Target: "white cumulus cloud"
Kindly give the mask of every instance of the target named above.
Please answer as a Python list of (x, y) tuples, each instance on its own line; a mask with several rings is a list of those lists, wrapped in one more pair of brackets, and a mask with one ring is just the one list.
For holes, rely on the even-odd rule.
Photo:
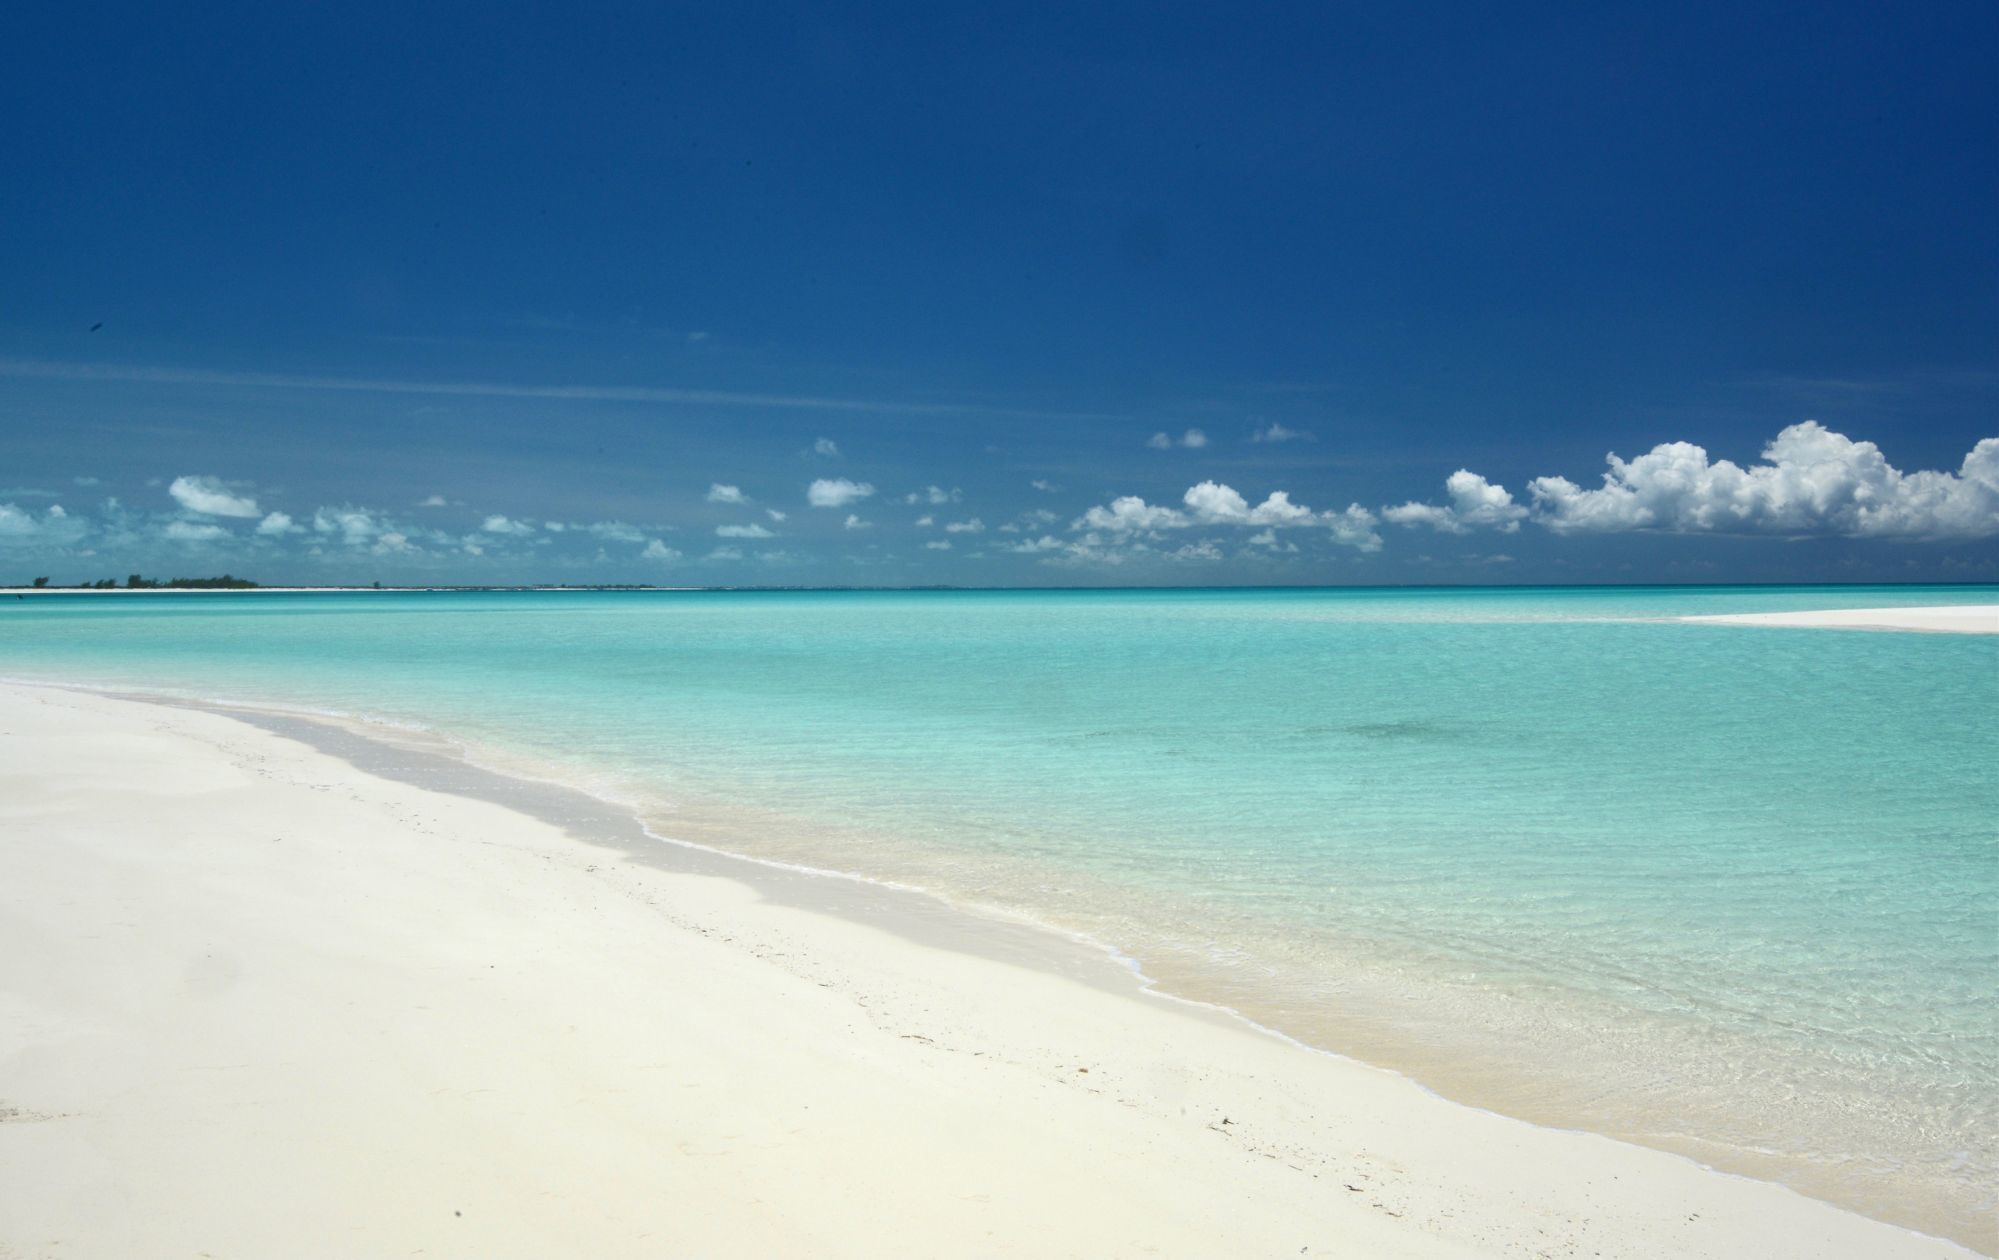
[(947, 551), (953, 549), (953, 544), (947, 540), (934, 540), (924, 543), (924, 547), (929, 550), (940, 551)]
[(13, 503), (0, 504), (0, 535), (13, 536), (24, 536), (35, 533), (39, 528), (31, 513), (20, 508)]
[[(33, 548), (66, 547), (78, 543), (96, 528), (87, 518), (72, 515), (58, 504), (51, 504), (39, 518), (30, 510), (11, 503), (0, 504), (0, 546)], [(117, 501), (111, 498), (107, 503), (109, 538), (115, 541), (128, 541), (118, 523)]]
[(1093, 529), (1122, 534), (1135, 532), (1184, 527), (1190, 523), (1184, 513), (1170, 507), (1150, 505), (1140, 496), (1130, 495), (1117, 497), (1107, 505), (1093, 506), (1072, 524), (1071, 529)]
[(636, 544), (646, 540), (646, 535), (636, 527), (620, 521), (601, 521), (578, 527), (586, 530), (594, 536), (606, 541)]
[(1266, 548), (1273, 552), (1295, 553), (1300, 550), (1295, 543), (1280, 539), (1273, 528), (1267, 528), (1247, 539), (1251, 545)]
[(184, 475), (176, 478), (169, 486), (169, 494), (186, 510), (201, 515), (237, 518), (254, 518), (261, 514), (254, 498), (239, 495), (225, 488), (219, 479), (213, 476)]
[(1207, 523), (1289, 527), (1314, 523), (1314, 513), (1308, 508), (1293, 503), (1286, 491), (1273, 491), (1258, 505), (1251, 507), (1240, 493), (1229, 486), (1212, 481), (1205, 481), (1185, 491), (1184, 501), (1198, 522)]
[(502, 515), (495, 514), (486, 517), (482, 526), (484, 532), (498, 535), (520, 537), (535, 533), (535, 526), (527, 522), (514, 520)]
[(296, 525), (288, 514), (273, 510), (261, 520), (255, 530), (255, 534), (263, 536), (281, 536), (296, 532), (302, 532), (300, 527)]
[(350, 506), (332, 508), (322, 507), (314, 512), (313, 531), (323, 534), (338, 534), (341, 541), (351, 546), (359, 546), (371, 542), (384, 531), (383, 523), (368, 509)]
[(715, 533), (718, 537), (733, 538), (763, 539), (776, 536), (773, 532), (759, 524), (749, 524), (745, 525), (724, 525), (716, 527)]
[(1150, 437), (1146, 444), (1149, 448), (1163, 450), (1179, 447), (1190, 449), (1201, 449), (1208, 445), (1209, 440), (1204, 432), (1197, 428), (1189, 428), (1177, 438), (1165, 432), (1157, 432)]
[(1601, 488), (1586, 489), (1560, 476), (1539, 477), (1529, 483), (1538, 522), (1563, 533), (1644, 530), (1927, 539), (1976, 538), (1999, 534), (1999, 437), (1980, 440), (1964, 458), (1957, 473), (1934, 471), (1903, 472), (1890, 465), (1874, 442), (1856, 441), (1810, 421), (1786, 427), (1762, 450), (1763, 463), (1742, 467), (1726, 459), (1711, 462), (1704, 448), (1687, 442), (1664, 443), (1628, 461), (1611, 454)]
[(822, 437), (815, 441), (813, 449), (816, 454), (826, 457), (837, 457), (840, 453), (839, 447), (833, 439)]
[(1382, 518), (1394, 524), (1410, 527), (1425, 525), (1442, 532), (1463, 534), (1474, 528), (1492, 528), (1509, 533), (1518, 531), (1520, 522), (1528, 516), (1528, 510), (1515, 502), (1508, 490), (1468, 470), (1460, 469), (1446, 479), (1446, 489), (1452, 500), (1447, 506), (1413, 502), (1382, 509)]
[(944, 527), (947, 533), (982, 533), (986, 527), (981, 519), (975, 517), (964, 521), (947, 523)]
[(209, 542), (232, 536), (230, 531), (219, 525), (198, 523), (176, 520), (167, 524), (162, 535), (170, 541), (194, 543)]
[(1061, 551), (1068, 545), (1061, 540), (1051, 535), (1044, 535), (1040, 538), (1001, 545), (1001, 550), (1021, 554), (1034, 554)]
[(660, 539), (650, 539), (640, 555), (642, 559), (664, 562), (668, 563), (679, 560), (682, 556), (682, 552), (666, 546)]
[(860, 530), (870, 528), (870, 523), (862, 519), (856, 514), (850, 514), (845, 518), (844, 528), (848, 530)]
[(1188, 489), (1182, 498), (1185, 510), (1149, 504), (1137, 496), (1123, 496), (1104, 506), (1093, 507), (1071, 524), (1072, 531), (1089, 530), (1121, 536), (1201, 525), (1228, 525), (1267, 528), (1319, 527), (1327, 529), (1335, 542), (1369, 552), (1379, 550), (1381, 542), (1374, 513), (1354, 503), (1342, 511), (1315, 511), (1291, 500), (1287, 491), (1274, 491), (1253, 507), (1239, 492), (1224, 484), (1206, 480)]
[(1333, 541), (1369, 553), (1381, 550), (1382, 540), (1376, 528), (1378, 521), (1374, 514), (1357, 504), (1351, 504), (1338, 514), (1330, 511), (1319, 514), (1318, 523), (1329, 530)]
[(808, 487), (807, 500), (811, 506), (821, 508), (841, 508), (875, 495), (875, 487), (867, 483), (859, 483), (843, 478), (814, 480)]
[(11, 503), (0, 504), (0, 537), (23, 538), (45, 534), (51, 530), (73, 523), (68, 513), (59, 505), (52, 505), (46, 511), (42, 519), (38, 521), (30, 511)]
[(730, 504), (743, 504), (749, 501), (738, 486), (720, 483), (712, 483), (706, 495), (707, 502)]

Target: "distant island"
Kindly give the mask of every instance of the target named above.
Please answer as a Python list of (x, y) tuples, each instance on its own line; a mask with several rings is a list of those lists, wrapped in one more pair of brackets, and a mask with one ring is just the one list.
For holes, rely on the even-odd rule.
[(175, 577), (164, 580), (147, 578), (140, 574), (132, 573), (121, 583), (112, 577), (66, 586), (52, 586), (47, 576), (35, 577), (26, 589), (77, 590), (146, 589), (255, 589), (260, 583), (226, 574), (220, 576), (195, 578)]
[(378, 581), (365, 585), (297, 586), (282, 583), (272, 586), (227, 574), (212, 577), (156, 579), (133, 573), (121, 582), (112, 578), (69, 584), (53, 583), (47, 576), (39, 576), (24, 584), (0, 584), (0, 592), (102, 592), (184, 590), (255, 590), (273, 592), (386, 592), (583, 591), (588, 592), (682, 590), (702, 588), (662, 588), (654, 585), (625, 583), (577, 584), (385, 585)]

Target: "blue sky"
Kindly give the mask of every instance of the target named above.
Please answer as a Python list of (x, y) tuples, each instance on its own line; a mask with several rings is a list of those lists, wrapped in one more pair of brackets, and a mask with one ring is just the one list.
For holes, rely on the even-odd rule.
[(1987, 4), (1655, 6), (1006, 7), (975, 14), (911, 7), (202, 6), (200, 13), (112, 5), (11, 13), (0, 49), (0, 102), (15, 120), (0, 148), (0, 580), (231, 571), (270, 581), (984, 584), (1999, 579), (1999, 441), (1999, 274), (1999, 11)]

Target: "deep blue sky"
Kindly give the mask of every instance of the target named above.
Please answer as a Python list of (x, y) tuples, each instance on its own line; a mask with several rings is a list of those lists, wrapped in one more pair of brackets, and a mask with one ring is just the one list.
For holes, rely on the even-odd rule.
[[(270, 580), (1000, 583), (1999, 578), (1999, 448), (1969, 478), (1945, 479), (1999, 423), (1999, 10), (1990, 4), (1726, 5), (1130, 7), (900, 8), (596, 6), (47, 6), (0, 20), (0, 476), (0, 579), (230, 569)], [(1810, 420), (1881, 455), (1820, 436), (1743, 481), (1703, 479), (1683, 452), (1596, 498), (1529, 491), (1538, 476), (1601, 490), (1606, 460), (1678, 441), (1750, 468), (1781, 431)], [(1506, 489), (1491, 511), (1385, 513), (1408, 502), (1453, 506), (1444, 478), (1463, 467)], [(814, 480), (872, 486), (871, 495), (814, 508)], [(1246, 515), (1275, 490), (1314, 511)], [(1241, 494), (1230, 500), (1183, 498), (1205, 480)], [(717, 482), (749, 502), (710, 502)]]

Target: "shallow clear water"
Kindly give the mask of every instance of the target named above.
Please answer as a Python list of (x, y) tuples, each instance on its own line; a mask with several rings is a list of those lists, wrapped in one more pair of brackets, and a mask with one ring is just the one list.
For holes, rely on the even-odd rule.
[(541, 593), (56, 597), (0, 602), (0, 673), (331, 710), (430, 727), (506, 763), (578, 781), (634, 803), (663, 835), (907, 882), (1086, 933), (1124, 950), (1172, 991), (1225, 1002), (1308, 1041), (1402, 1068), (1450, 1094), (1533, 1117), (1637, 1137), (1989, 1247), (1999, 1088), (1999, 638), (1689, 625), (1663, 619), (1709, 612), (1999, 602), (1999, 587), (1729, 589), (810, 593)]

